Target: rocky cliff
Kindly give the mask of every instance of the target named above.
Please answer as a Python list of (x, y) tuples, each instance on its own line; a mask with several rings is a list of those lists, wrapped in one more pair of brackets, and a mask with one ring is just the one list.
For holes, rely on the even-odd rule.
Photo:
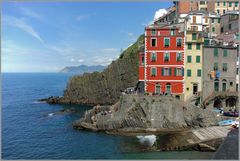
[(92, 110), (86, 111), (83, 117), (79, 120), (74, 123), (74, 127), (78, 129), (88, 129), (96, 131), (104, 131), (110, 133), (124, 134), (129, 133), (168, 132), (172, 131), (173, 132), (180, 131), (186, 129), (198, 127), (205, 127), (217, 125), (218, 120), (216, 116), (212, 111), (205, 109), (199, 108), (195, 106), (191, 105), (184, 105), (184, 103), (171, 96), (149, 96), (127, 95), (122, 95), (119, 102), (112, 106), (95, 106)]
[(135, 87), (138, 81), (138, 63), (139, 45), (144, 44), (144, 35), (141, 35), (135, 43), (122, 52), (119, 58), (115, 61), (114, 61), (102, 72), (86, 73), (80, 76), (73, 76), (69, 81), (67, 87), (64, 92), (64, 97), (52, 97), (45, 99), (39, 101), (46, 101), (49, 103), (55, 103), (78, 104), (88, 104), (92, 105), (101, 104), (113, 104), (117, 102), (122, 91), (129, 87)]

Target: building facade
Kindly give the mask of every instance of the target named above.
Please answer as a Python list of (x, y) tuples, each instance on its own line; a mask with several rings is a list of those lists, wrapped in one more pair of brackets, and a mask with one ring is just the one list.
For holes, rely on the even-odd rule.
[(221, 29), (221, 33), (232, 32), (238, 32), (239, 30), (239, 11), (231, 11), (233, 12), (229, 12), (221, 16), (221, 22), (220, 27)]
[(210, 95), (215, 92), (236, 92), (236, 77), (237, 69), (236, 65), (237, 57), (237, 48), (235, 47), (212, 45), (214, 46), (204, 46), (203, 53), (203, 100), (204, 100)]
[(238, 11), (239, 9), (239, 2), (237, 1), (232, 1), (228, 0), (230, 1), (215, 1), (214, 10), (217, 14), (222, 15), (228, 12), (229, 11)]
[(184, 85), (185, 83), (184, 101), (186, 101), (195, 95), (199, 95), (202, 90), (202, 60), (203, 54), (204, 38), (202, 34), (202, 31), (186, 31), (186, 36), (185, 47), (186, 45), (185, 52), (185, 68)]
[(144, 81), (145, 92), (149, 93), (160, 94), (170, 94), (175, 96), (179, 98), (183, 98), (184, 86), (183, 82), (184, 74), (184, 32), (180, 32), (180, 29), (176, 27), (161, 27), (161, 28), (157, 25), (151, 25), (145, 28), (145, 50), (144, 54), (140, 54), (140, 61), (141, 65), (139, 67), (139, 81)]

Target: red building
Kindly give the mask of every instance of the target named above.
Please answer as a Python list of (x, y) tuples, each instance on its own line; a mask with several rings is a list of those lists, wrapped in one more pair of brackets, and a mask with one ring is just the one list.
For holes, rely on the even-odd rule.
[(184, 85), (184, 32), (180, 32), (179, 28), (175, 27), (160, 27), (157, 25), (150, 25), (145, 28), (145, 52), (140, 52), (139, 57), (139, 81), (144, 83), (144, 88), (145, 92), (151, 93), (166, 94), (166, 93), (180, 96), (183, 93)]

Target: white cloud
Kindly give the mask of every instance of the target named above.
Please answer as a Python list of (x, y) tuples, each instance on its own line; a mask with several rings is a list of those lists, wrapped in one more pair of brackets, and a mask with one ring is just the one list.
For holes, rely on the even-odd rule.
[(106, 66), (110, 64), (114, 59), (112, 58), (97, 58), (93, 61), (98, 65), (101, 65)]
[(41, 43), (45, 43), (44, 42), (37, 32), (33, 29), (33, 27), (26, 23), (24, 19), (18, 18), (11, 16), (5, 16), (3, 17), (3, 21), (4, 21), (8, 24), (12, 26), (20, 29), (24, 31), (41, 42)]
[(73, 58), (70, 59), (71, 62), (75, 62), (75, 59)]
[(92, 16), (95, 16), (97, 14), (95, 13), (91, 14), (89, 14), (77, 15), (76, 18), (77, 21), (80, 21), (84, 19), (88, 18)]
[(159, 9), (159, 10), (155, 12), (154, 20), (155, 20), (167, 13), (167, 10), (163, 9)]
[(79, 64), (80, 63), (84, 62), (84, 59), (78, 59)]
[(37, 19), (42, 19), (42, 15), (41, 15), (38, 13), (34, 11), (29, 9), (30, 8), (21, 7), (19, 8), (22, 13), (23, 14), (29, 17)]

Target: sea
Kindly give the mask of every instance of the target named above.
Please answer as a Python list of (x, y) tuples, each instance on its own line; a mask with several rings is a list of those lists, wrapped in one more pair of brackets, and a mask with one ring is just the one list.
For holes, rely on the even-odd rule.
[[(74, 129), (72, 125), (73, 122), (81, 118), (85, 111), (92, 108), (91, 106), (75, 105), (50, 105), (46, 103), (38, 102), (37, 99), (46, 98), (50, 96), (62, 96), (69, 80), (72, 75), (63, 73), (1, 73), (2, 80), (2, 93), (1, 114), (2, 146), (1, 155), (2, 159), (66, 159), (64, 160), (74, 159), (146, 159), (211, 159), (214, 153), (210, 152), (186, 151), (159, 152), (146, 150), (137, 137), (118, 136), (110, 135), (103, 133), (99, 133), (88, 131), (82, 131)], [(76, 109), (76, 112), (62, 114), (58, 112), (67, 108), (72, 108)]]

